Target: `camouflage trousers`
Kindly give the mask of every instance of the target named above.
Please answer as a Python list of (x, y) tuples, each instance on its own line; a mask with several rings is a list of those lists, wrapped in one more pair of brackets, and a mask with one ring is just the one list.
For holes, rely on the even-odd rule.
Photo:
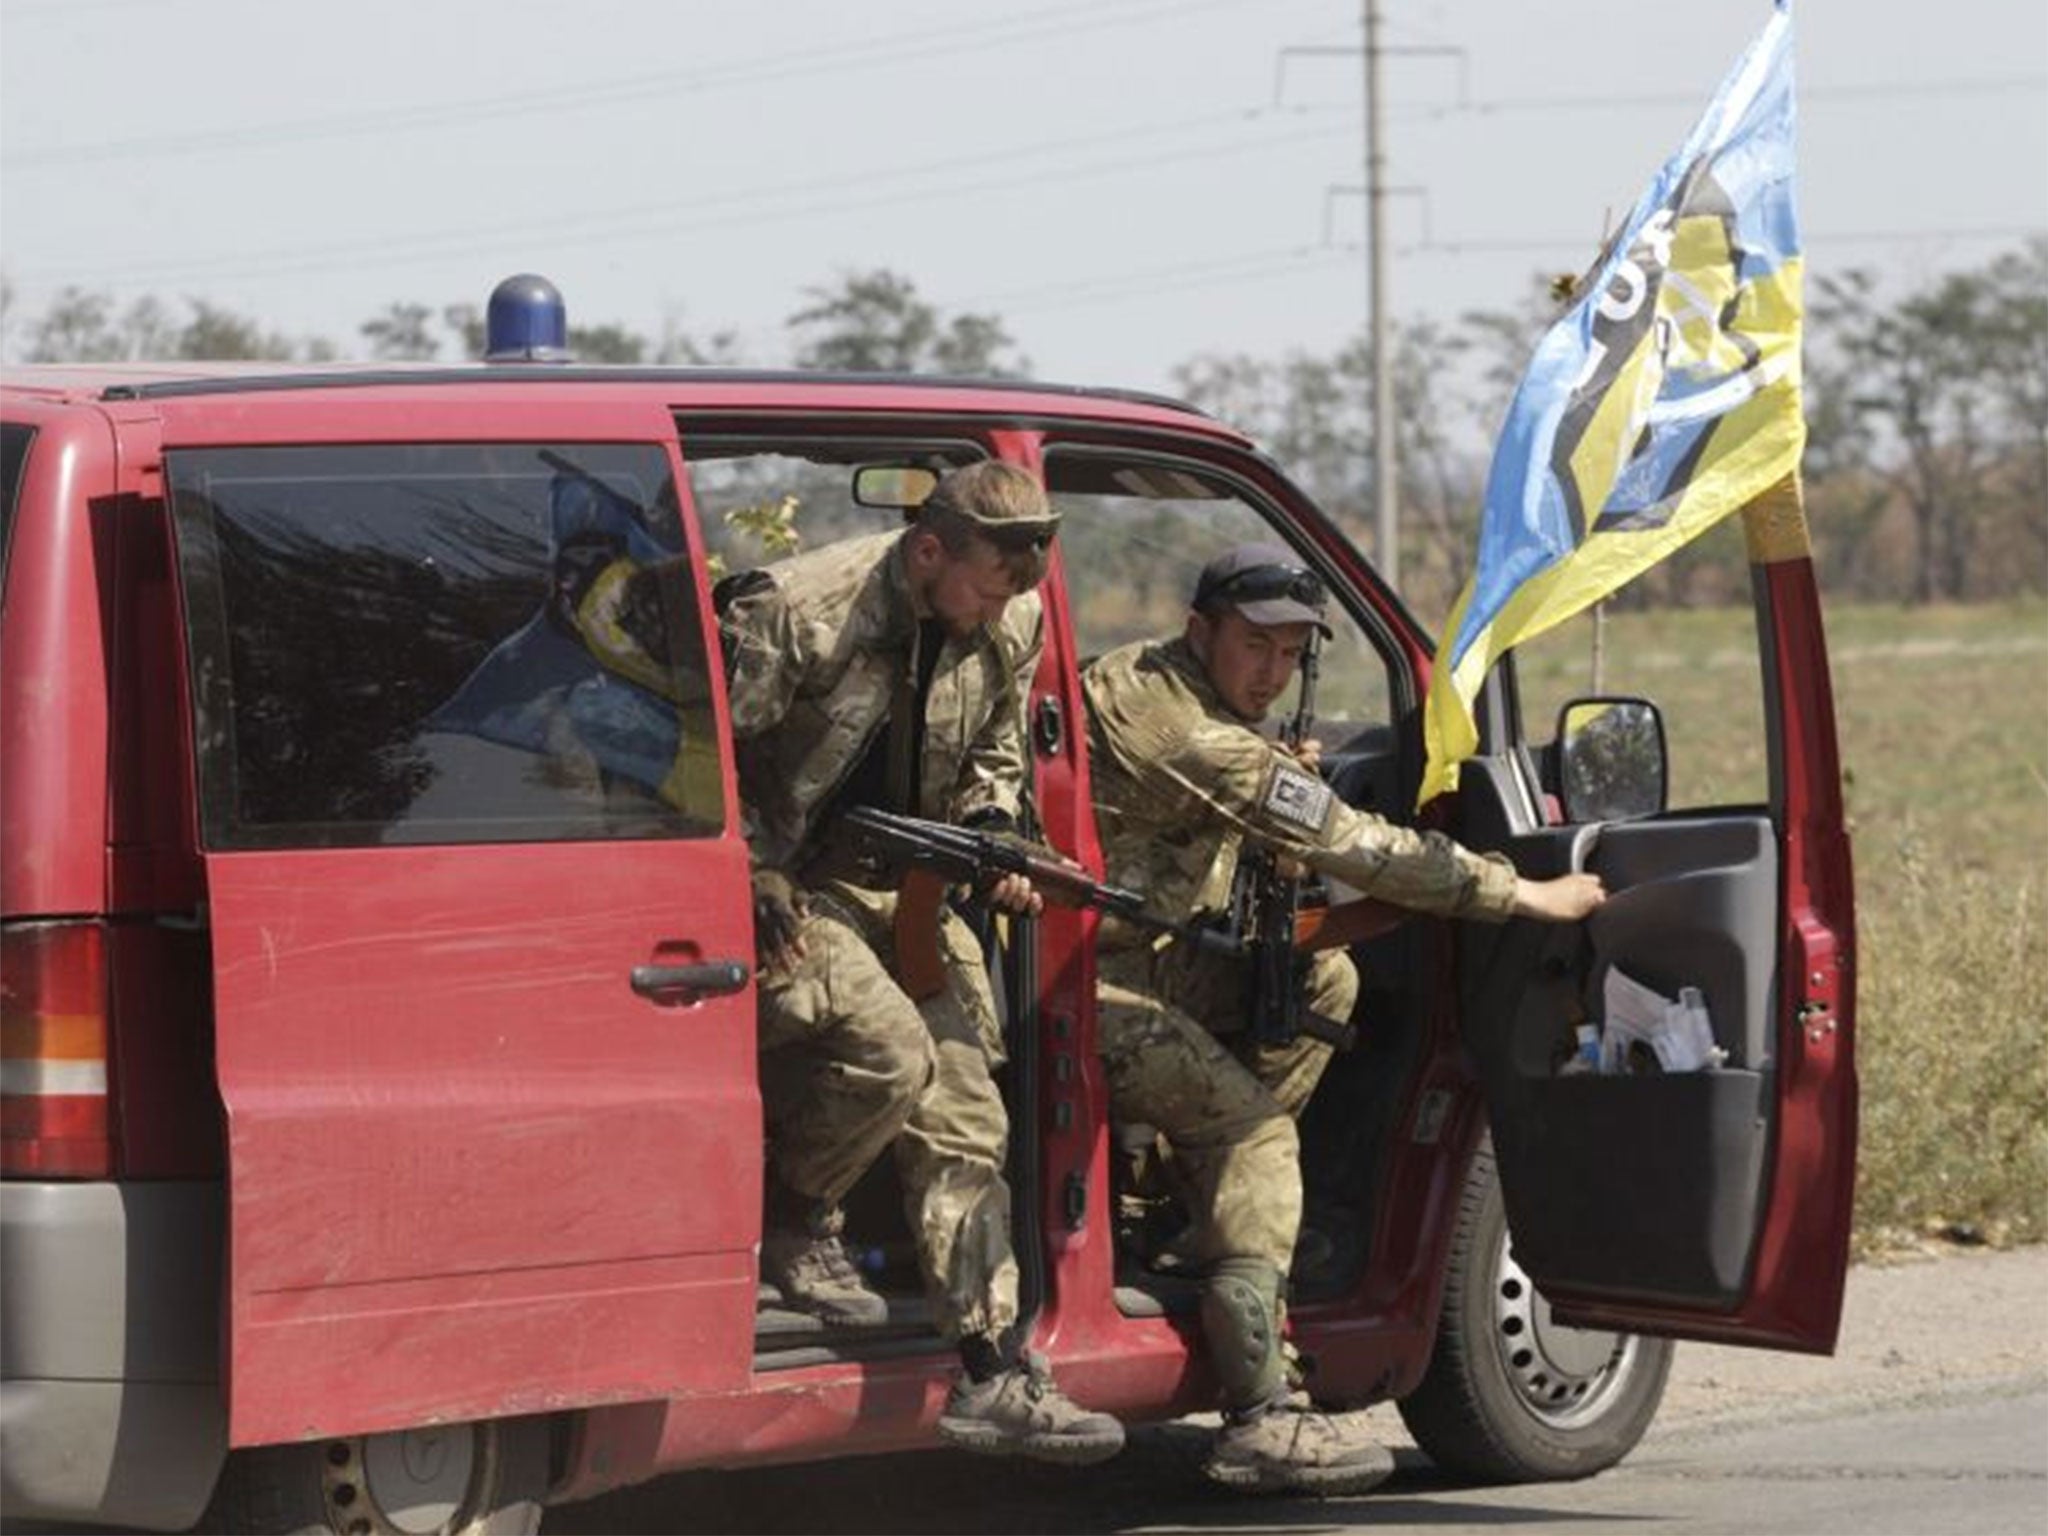
[[(1172, 948), (1162, 955), (1142, 948), (1104, 954), (1099, 961), (1098, 1030), (1114, 1121), (1149, 1124), (1167, 1141), (1195, 1221), (1197, 1265), (1225, 1258), (1263, 1258), (1287, 1273), (1301, 1222), (1303, 1198), (1296, 1119), (1317, 1084), (1332, 1052), (1328, 1045), (1303, 1035), (1285, 1046), (1252, 1046), (1246, 1034), (1246, 977), (1240, 961)], [(1360, 986), (1356, 968), (1344, 953), (1329, 951), (1317, 956), (1307, 975), (1306, 1007), (1339, 1020), (1349, 1019)]]
[(948, 985), (922, 1004), (914, 1004), (892, 977), (894, 895), (835, 882), (810, 892), (810, 914), (800, 931), (807, 952), (793, 967), (761, 976), (759, 1034), (770, 1166), (778, 1180), (801, 1194), (836, 1205), (883, 1152), (892, 1148), (927, 1291), (940, 1331), (948, 1338), (994, 1336), (1016, 1321), (1018, 1273), (1010, 1239), (1010, 1196), (1004, 1176), (1008, 1123), (993, 1072), (1004, 1060), (1002, 1038), (981, 947), (963, 920), (944, 908), (939, 937)]

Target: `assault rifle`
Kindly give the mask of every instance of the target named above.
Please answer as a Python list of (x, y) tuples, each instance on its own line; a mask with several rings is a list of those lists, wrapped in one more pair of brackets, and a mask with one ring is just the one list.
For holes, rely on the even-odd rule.
[[(1249, 941), (1248, 1009), (1252, 1038), (1257, 1044), (1287, 1046), (1304, 1033), (1344, 1050), (1355, 1044), (1355, 1030), (1346, 1022), (1316, 1014), (1305, 1006), (1306, 967), (1301, 958), (1306, 949), (1331, 947), (1330, 943), (1317, 942), (1316, 930), (1328, 926), (1327, 917), (1348, 908), (1302, 908), (1302, 878), (1282, 874), (1275, 854), (1263, 848), (1248, 851), (1241, 864), (1233, 904), (1234, 928)], [(1281, 742), (1292, 752), (1300, 747), (1312, 725), (1320, 663), (1320, 629), (1312, 625), (1301, 658), (1301, 678), (1296, 710), (1282, 729)]]
[[(1024, 840), (857, 806), (839, 821), (854, 857), (877, 872), (899, 874), (901, 882), (893, 928), (898, 980), (915, 1002), (936, 995), (946, 983), (937, 939), (940, 909), (948, 885), (983, 886), (1008, 873), (1026, 876), (1050, 905), (1097, 910), (1146, 931), (1164, 935), (1212, 953), (1242, 958), (1248, 949), (1239, 931), (1213, 925), (1171, 921), (1149, 908), (1142, 892), (1096, 881), (1049, 849), (1037, 848)], [(1344, 1050), (1356, 1042), (1351, 1026), (1296, 1007), (1293, 1028)], [(1326, 948), (1310, 913), (1304, 913), (1304, 945)], [(1325, 910), (1333, 915), (1380, 904), (1359, 902)], [(1330, 931), (1334, 934), (1348, 930), (1340, 920)]]
[(855, 857), (879, 872), (901, 873), (894, 928), (898, 977), (908, 995), (919, 1001), (937, 994), (946, 983), (937, 941), (940, 904), (948, 886), (965, 883), (979, 887), (1010, 873), (1026, 877), (1049, 904), (1100, 911), (1146, 931), (1170, 935), (1216, 952), (1238, 954), (1242, 947), (1230, 933), (1211, 927), (1172, 922), (1149, 909), (1142, 892), (1098, 882), (1077, 866), (1023, 839), (944, 824), (859, 806), (840, 818)]

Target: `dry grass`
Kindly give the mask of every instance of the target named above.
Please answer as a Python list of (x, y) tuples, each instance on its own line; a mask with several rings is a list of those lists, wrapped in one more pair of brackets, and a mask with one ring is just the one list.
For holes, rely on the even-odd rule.
[[(2048, 606), (2038, 601), (1971, 607), (1831, 606), (1828, 620), (1850, 822), (1855, 841), (1861, 962), (1857, 1048), (1862, 1095), (1857, 1246), (1866, 1254), (1944, 1233), (1999, 1243), (2048, 1240), (2048, 690)], [(1751, 614), (1744, 609), (1617, 615), (1607, 624), (1607, 691), (1646, 693), (1665, 709), (1673, 763), (1673, 804), (1708, 805), (1761, 800), (1765, 784)], [(1588, 628), (1576, 625), (1533, 646), (1519, 661), (1532, 735), (1543, 736), (1559, 701), (1587, 685)]]
[(1892, 856), (1895, 887), (1859, 903), (1864, 979), (1859, 999), (1858, 1053), (1862, 1103), (1857, 1213), (1859, 1249), (1868, 1254), (1941, 1234), (2002, 1244), (2048, 1239), (2048, 1032), (2042, 1009), (2043, 977), (2048, 974), (2048, 934), (2039, 881), (2007, 882), (1977, 871), (1934, 871), (1913, 856)]

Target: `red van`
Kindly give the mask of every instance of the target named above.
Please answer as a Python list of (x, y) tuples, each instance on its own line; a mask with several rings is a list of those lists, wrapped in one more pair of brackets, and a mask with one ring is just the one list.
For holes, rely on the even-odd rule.
[[(926, 1445), (956, 1360), (931, 1329), (884, 1166), (853, 1197), (862, 1264), (892, 1300), (886, 1327), (827, 1335), (758, 1284), (761, 1148), (747, 875), (712, 602), (714, 577), (763, 556), (745, 531), (779, 507), (808, 544), (891, 525), (853, 491), (861, 468), (1008, 459), (1041, 474), (1065, 517), (1029, 720), (1044, 837), (1099, 870), (1077, 673), (1086, 658), (1137, 634), (1177, 628), (1193, 572), (1218, 549), (1254, 536), (1290, 544), (1335, 593), (1319, 728), (1337, 793), (1395, 818), (1414, 803), (1430, 641), (1342, 534), (1245, 437), (1180, 403), (1134, 394), (986, 381), (597, 368), (531, 362), (353, 371), (193, 366), (12, 369), (0, 393), (5, 579), (0, 638), (0, 969), (5, 1051), (0, 1495), (8, 1514), (177, 1530), (533, 1531), (544, 1507), (682, 1468), (843, 1456)], [(1853, 905), (1824, 642), (1802, 527), (1752, 538), (1768, 799), (1736, 807), (1666, 807), (1662, 737), (1647, 703), (1579, 705), (1553, 744), (1526, 740), (1510, 671), (1488, 686), (1485, 748), (1438, 824), (1541, 875), (1588, 863), (1616, 894), (1581, 932), (1412, 920), (1363, 944), (1362, 1044), (1334, 1062), (1302, 1124), (1310, 1216), (1331, 1252), (1296, 1288), (1292, 1324), (1326, 1402), (1400, 1401), (1425, 1449), (1449, 1465), (1503, 1479), (1583, 1476), (1626, 1455), (1658, 1406), (1673, 1337), (1827, 1352), (1838, 1327), (1854, 1172)], [(1020, 1258), (1032, 1338), (1076, 1400), (1141, 1421), (1212, 1402), (1190, 1282), (1144, 1268), (1120, 1241), (1111, 1126), (1093, 1043), (1092, 916), (1053, 910), (999, 940)], [(664, 561), (673, 685), (658, 697), (599, 669), (558, 620), (566, 573), (593, 550)], [(1719, 1066), (1648, 1074), (1559, 1070), (1613, 969), (1669, 997), (1700, 989)], [(1574, 746), (1634, 719), (1647, 799), (1611, 801)]]

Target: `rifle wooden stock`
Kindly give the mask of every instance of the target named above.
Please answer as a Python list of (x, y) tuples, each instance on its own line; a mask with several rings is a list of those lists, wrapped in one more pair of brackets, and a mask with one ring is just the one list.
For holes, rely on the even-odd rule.
[(896, 976), (909, 998), (920, 1003), (940, 993), (947, 984), (939, 940), (939, 927), (947, 883), (936, 871), (913, 869), (905, 873), (897, 898), (893, 927)]
[(1170, 934), (1207, 949), (1222, 941), (1206, 932), (1148, 911), (1141, 892), (1096, 882), (1085, 871), (1050, 849), (1041, 851), (1024, 841), (857, 806), (842, 819), (852, 839), (845, 852), (873, 875), (890, 866), (903, 870), (893, 925), (896, 980), (918, 1002), (938, 994), (946, 983), (938, 935), (946, 889), (963, 883), (981, 889), (1011, 874), (1028, 879), (1046, 903), (1112, 914), (1147, 931)]
[(1405, 910), (1374, 898), (1361, 898), (1331, 906), (1302, 908), (1295, 915), (1295, 949), (1302, 952), (1314, 952), (1345, 947), (1381, 936), (1399, 925), (1408, 915)]
[[(914, 868), (905, 873), (898, 895), (892, 929), (897, 980), (913, 1001), (921, 1002), (943, 991), (946, 979), (938, 937), (944, 899), (951, 883), (934, 870)], [(1025, 872), (1047, 905), (1079, 910), (1089, 909), (1094, 882), (1083, 872), (1034, 857)]]

